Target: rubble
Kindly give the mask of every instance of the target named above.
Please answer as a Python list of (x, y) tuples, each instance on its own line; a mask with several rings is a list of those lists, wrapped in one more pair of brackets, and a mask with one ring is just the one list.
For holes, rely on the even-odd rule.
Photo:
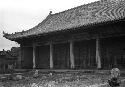
[[(106, 84), (105, 84), (109, 78), (109, 75), (103, 73), (103, 74), (96, 73), (98, 74), (92, 73), (75, 73), (77, 72), (73, 73), (66, 73), (68, 72), (60, 73), (54, 73), (50, 72), (44, 73), (38, 71), (34, 71), (30, 72), (21, 74), (11, 75), (13, 76), (17, 79), (7, 80), (3, 81), (3, 82), (1, 81), (3, 85), (3, 86), (8, 87), (8, 86), (11, 87), (107, 87), (103, 85), (108, 85)], [(35, 79), (34, 77), (35, 75)]]

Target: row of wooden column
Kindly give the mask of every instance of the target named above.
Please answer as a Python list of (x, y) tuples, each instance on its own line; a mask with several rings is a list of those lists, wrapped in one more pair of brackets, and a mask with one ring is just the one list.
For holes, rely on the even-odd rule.
[[(100, 67), (101, 69), (101, 64), (100, 51), (100, 43), (99, 45), (100, 41), (99, 38), (96, 38), (96, 62), (98, 70)], [(74, 54), (74, 44), (73, 40), (70, 40), (70, 64), (71, 64), (70, 66), (73, 70), (75, 67)], [(51, 41), (50, 44), (50, 69), (53, 69), (53, 45)], [(35, 53), (36, 47), (34, 43), (33, 46), (33, 69), (37, 68), (36, 67), (35, 56), (36, 54)]]

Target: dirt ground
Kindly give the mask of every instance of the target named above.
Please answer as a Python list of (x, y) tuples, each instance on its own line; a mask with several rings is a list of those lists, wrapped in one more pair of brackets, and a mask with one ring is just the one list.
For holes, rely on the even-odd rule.
[[(35, 74), (35, 71), (29, 71), (31, 72), (19, 73), (12, 74), (6, 75), (8, 74), (4, 75), (1, 75), (0, 83), (0, 87), (108, 87), (110, 86), (106, 85), (107, 80), (110, 78), (110, 74), (108, 73), (98, 72), (100, 73), (90, 72), (80, 72), (82, 71), (74, 72), (40, 72), (39, 70), (38, 74)], [(120, 80), (123, 80), (125, 77), (125, 76), (123, 73), (120, 78)], [(122, 82), (120, 87), (125, 87), (125, 83), (123, 82)]]

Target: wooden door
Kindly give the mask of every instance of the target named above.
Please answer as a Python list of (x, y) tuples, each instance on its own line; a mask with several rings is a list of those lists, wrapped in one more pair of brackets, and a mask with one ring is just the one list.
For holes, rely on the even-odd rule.
[(78, 69), (83, 69), (94, 68), (96, 64), (95, 60), (96, 62), (95, 55), (95, 40), (85, 40), (83, 41), (79, 41), (74, 43), (74, 50), (75, 64), (75, 68)]
[(21, 51), (22, 49), (22, 68), (27, 69), (32, 69), (33, 67), (33, 48), (31, 47), (22, 47)]
[(45, 45), (43, 46), (37, 46), (36, 49), (36, 68), (39, 69), (48, 69), (51, 67), (49, 66), (50, 60), (50, 49), (49, 45)]
[(69, 43), (62, 43), (60, 44), (54, 44), (53, 48), (54, 46), (53, 53), (54, 67), (54, 68), (59, 69), (65, 69), (70, 68), (70, 61), (69, 63), (70, 59), (69, 52), (69, 46), (70, 48)]
[(101, 51), (102, 61), (102, 65), (103, 69), (110, 69), (114, 67), (117, 67), (122, 69), (125, 68), (125, 37), (123, 36), (121, 37), (114, 37), (106, 38), (101, 40), (101, 49), (102, 47)]

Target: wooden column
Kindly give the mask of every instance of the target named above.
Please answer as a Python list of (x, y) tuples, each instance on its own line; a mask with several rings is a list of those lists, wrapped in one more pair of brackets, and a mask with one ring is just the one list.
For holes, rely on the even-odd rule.
[(36, 57), (36, 47), (34, 43), (33, 46), (33, 69), (37, 68), (36, 67), (36, 61), (35, 63)]
[(98, 36), (96, 39), (96, 58), (97, 68), (100, 69), (101, 67), (101, 63), (100, 52), (100, 48), (99, 41), (100, 43)]
[(74, 60), (74, 56), (73, 47), (73, 41), (71, 39), (70, 44), (70, 61), (72, 70), (74, 68), (75, 68)]
[(23, 54), (23, 49), (22, 51), (23, 47), (21, 43), (20, 46), (20, 54), (19, 55), (20, 59), (18, 67), (20, 70), (22, 68), (22, 64)]
[(53, 45), (51, 41), (50, 46), (50, 69), (54, 68), (53, 67)]

